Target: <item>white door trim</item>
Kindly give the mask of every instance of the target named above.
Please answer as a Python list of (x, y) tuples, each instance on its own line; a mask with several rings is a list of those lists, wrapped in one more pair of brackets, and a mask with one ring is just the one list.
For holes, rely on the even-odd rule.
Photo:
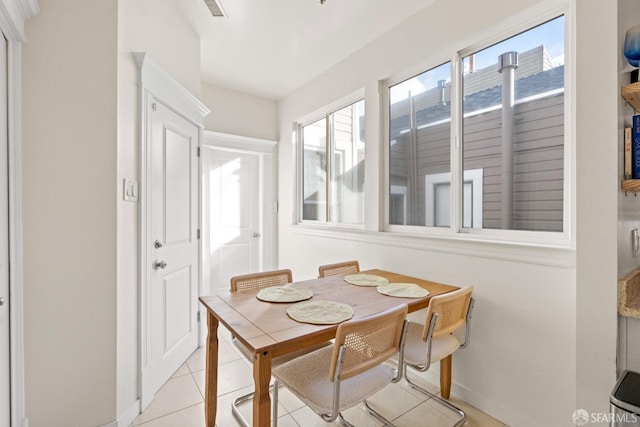
[(205, 130), (203, 133), (203, 145), (207, 145), (219, 148), (227, 148), (246, 151), (273, 154), (276, 146), (279, 142), (270, 140), (248, 137)]
[[(150, 129), (151, 121), (148, 116), (147, 106), (149, 98), (154, 98), (199, 128), (198, 145), (202, 139), (202, 131), (204, 124), (204, 117), (209, 113), (209, 109), (172, 77), (148, 57), (147, 53), (132, 53), (138, 67), (138, 82), (140, 87), (139, 98), (141, 163), (140, 188), (140, 250), (139, 261), (140, 281), (139, 304), (139, 373), (138, 384), (142, 410), (146, 407), (154, 396), (148, 396), (142, 386), (145, 373), (146, 360), (149, 341), (148, 326), (146, 322), (146, 302), (147, 288), (151, 282), (150, 276), (151, 268), (149, 244), (150, 211), (150, 203), (148, 191), (148, 184), (150, 180), (150, 142), (151, 134)], [(202, 271), (201, 265), (198, 274), (201, 282)]]
[(9, 220), (10, 300), (11, 390), (11, 427), (26, 427), (28, 423), (25, 408), (24, 340), (24, 323), (23, 258), (22, 173), (22, 70), (21, 64), (22, 45), (26, 40), (24, 29), (25, 22), (40, 11), (36, 0), (0, 0), (0, 27), (8, 42), (7, 62), (8, 86), (8, 136)]

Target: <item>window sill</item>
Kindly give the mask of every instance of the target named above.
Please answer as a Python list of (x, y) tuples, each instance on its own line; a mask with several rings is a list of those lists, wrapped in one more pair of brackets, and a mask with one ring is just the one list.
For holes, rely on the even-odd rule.
[(488, 236), (488, 233), (443, 233), (438, 230), (434, 234), (411, 233), (392, 231), (370, 231), (359, 228), (331, 225), (312, 225), (304, 223), (290, 226), (295, 233), (318, 237), (344, 240), (427, 251), (447, 253), (478, 258), (485, 258), (565, 268), (575, 268), (575, 251), (568, 240), (559, 240), (555, 242), (527, 242), (521, 241), (499, 240), (499, 236)]

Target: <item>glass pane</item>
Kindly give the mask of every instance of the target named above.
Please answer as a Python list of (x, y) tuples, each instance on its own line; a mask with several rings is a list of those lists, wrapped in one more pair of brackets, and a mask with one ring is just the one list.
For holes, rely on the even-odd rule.
[(307, 126), (303, 127), (303, 220), (309, 220), (326, 221), (326, 119), (322, 119)]
[(364, 99), (331, 114), (331, 150), (332, 156), (330, 166), (331, 188), (330, 221), (335, 222), (360, 224), (364, 222), (364, 158), (365, 154), (364, 135)]
[(450, 182), (440, 183), (436, 184), (434, 189), (435, 197), (435, 204), (434, 208), (435, 214), (435, 226), (446, 227), (450, 226), (450, 191), (451, 187)]
[[(427, 177), (437, 174), (450, 173), (450, 140), (451, 118), (450, 93), (451, 85), (451, 71), (450, 62), (390, 87), (389, 158), (389, 197), (390, 203), (389, 224), (424, 226), (445, 226), (450, 223), (450, 219), (443, 219), (442, 215), (449, 215), (450, 205), (444, 206), (444, 197), (434, 197), (434, 183)], [(438, 222), (433, 222), (437, 212)]]
[(564, 17), (560, 17), (463, 58), (463, 166), (466, 173), (473, 170), (481, 174), (472, 183), (473, 200), (465, 196), (463, 211), (473, 212), (472, 227), (540, 231), (563, 231), (564, 121)]

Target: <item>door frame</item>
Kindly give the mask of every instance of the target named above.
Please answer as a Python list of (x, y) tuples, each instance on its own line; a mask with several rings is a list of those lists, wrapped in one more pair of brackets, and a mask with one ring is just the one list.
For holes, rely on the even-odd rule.
[[(262, 215), (260, 219), (262, 232), (259, 270), (265, 270), (275, 269), (277, 265), (277, 215), (278, 209), (276, 171), (276, 157), (275, 153), (278, 141), (247, 137), (211, 131), (204, 131), (202, 142), (203, 151), (213, 149), (252, 154), (258, 155), (260, 168), (260, 198), (262, 205)], [(210, 279), (209, 274), (210, 268), (208, 255), (210, 244), (208, 237), (208, 223), (204, 220), (201, 224), (203, 236), (202, 243), (202, 271), (201, 294), (210, 294)], [(203, 191), (201, 197), (203, 218), (207, 218), (209, 199), (204, 192), (207, 187), (205, 181), (205, 167), (201, 171), (201, 187)], [(204, 338), (201, 333), (201, 344)]]
[(8, 147), (8, 154), (9, 236), (9, 289), (10, 325), (11, 427), (23, 427), (28, 425), (25, 407), (24, 338), (24, 299), (23, 276), (23, 227), (22, 202), (23, 198), (22, 181), (22, 44), (26, 42), (26, 36), (24, 30), (25, 22), (39, 13), (39, 7), (36, 0), (0, 0), (0, 27), (7, 41), (7, 87), (8, 103), (7, 107)]
[[(150, 181), (151, 166), (151, 120), (150, 116), (151, 100), (156, 100), (198, 127), (198, 148), (201, 144), (204, 121), (204, 117), (211, 111), (176, 80), (158, 65), (144, 52), (132, 53), (138, 67), (139, 99), (138, 104), (140, 132), (140, 198), (139, 215), (140, 223), (139, 258), (138, 263), (140, 276), (138, 321), (139, 335), (139, 367), (138, 384), (141, 407), (143, 411), (153, 399), (153, 394), (143, 388), (143, 378), (146, 374), (147, 359), (150, 337), (147, 319), (147, 290), (151, 282), (151, 246), (149, 237), (151, 221), (149, 185)], [(201, 289), (202, 265), (198, 269), (198, 288)], [(197, 190), (199, 207), (202, 203), (200, 188)], [(201, 239), (199, 246), (198, 262), (201, 258), (202, 247)], [(204, 327), (201, 321), (198, 326), (200, 330)], [(198, 222), (201, 223), (200, 208)], [(199, 169), (201, 161), (199, 157), (198, 164)]]

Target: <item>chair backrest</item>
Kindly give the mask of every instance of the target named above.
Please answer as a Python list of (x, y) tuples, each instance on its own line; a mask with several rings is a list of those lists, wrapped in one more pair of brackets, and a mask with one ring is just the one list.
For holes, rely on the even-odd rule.
[(407, 315), (408, 307), (405, 303), (396, 307), (371, 316), (342, 323), (338, 326), (335, 339), (329, 378), (333, 381), (339, 362), (340, 347), (344, 345), (346, 349), (340, 378), (345, 379), (366, 371), (384, 362), (398, 352), (401, 343), (404, 321)]
[(231, 291), (234, 292), (252, 289), (259, 289), (267, 287), (284, 285), (292, 282), (292, 272), (288, 269), (283, 269), (279, 270), (269, 271), (243, 275), (232, 277), (230, 281)]
[(346, 274), (359, 273), (359, 265), (358, 261), (354, 260), (350, 261), (332, 264), (320, 266), (319, 269), (319, 277), (321, 278), (329, 276)]
[(440, 295), (431, 298), (427, 310), (427, 315), (422, 338), (425, 342), (428, 337), (429, 324), (434, 313), (438, 314), (433, 334), (433, 338), (437, 338), (449, 334), (464, 325), (472, 296), (473, 287), (470, 286)]

